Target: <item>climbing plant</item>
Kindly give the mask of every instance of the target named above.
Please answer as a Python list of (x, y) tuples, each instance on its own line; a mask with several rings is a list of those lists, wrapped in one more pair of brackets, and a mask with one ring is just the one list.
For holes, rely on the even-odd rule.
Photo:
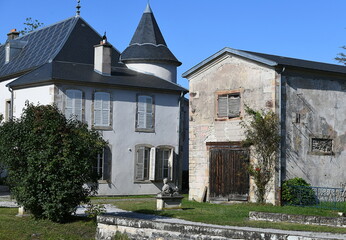
[(244, 129), (245, 139), (242, 143), (244, 147), (251, 147), (251, 155), (256, 160), (250, 163), (247, 167), (249, 174), (253, 179), (257, 189), (255, 191), (258, 203), (265, 203), (266, 186), (272, 178), (274, 173), (274, 168), (278, 153), (280, 140), (278, 116), (272, 111), (257, 111), (245, 105), (245, 111), (247, 116), (241, 123), (241, 125)]

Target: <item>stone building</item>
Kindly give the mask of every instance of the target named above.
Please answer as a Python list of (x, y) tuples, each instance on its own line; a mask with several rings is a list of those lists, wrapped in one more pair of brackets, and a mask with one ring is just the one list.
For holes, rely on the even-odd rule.
[(100, 175), (99, 195), (122, 195), (155, 194), (160, 191), (163, 178), (168, 178), (177, 185), (181, 185), (181, 173), (183, 164), (184, 148), (183, 133), (185, 128), (184, 124), (185, 94), (187, 90), (177, 84), (177, 68), (181, 64), (169, 49), (148, 4), (128, 47), (121, 53), (107, 41), (107, 37), (96, 32), (79, 14), (65, 20), (21, 36), (15, 30), (8, 34), (8, 39), (0, 48), (0, 113), (8, 120), (13, 117), (20, 117), (26, 101), (36, 104), (56, 104), (67, 118), (74, 117), (88, 124), (92, 128), (100, 131), (103, 137), (110, 144), (100, 156), (95, 156), (98, 163), (95, 167)]
[(271, 55), (239, 50), (229, 48), (225, 48), (195, 66), (182, 75), (189, 80), (190, 91), (189, 132), (190, 136), (189, 159), (189, 169), (190, 187), (189, 198), (199, 201), (208, 200), (244, 200), (255, 201), (254, 186), (245, 169), (243, 163), (254, 159), (249, 159), (248, 149), (244, 149), (240, 143), (244, 138), (243, 130), (239, 124), (242, 119), (247, 120), (243, 110), (245, 104), (254, 109), (273, 110), (279, 117), (282, 140), (280, 146), (281, 152), (277, 162), (275, 175), (267, 190), (266, 202), (279, 203), (280, 199), (280, 189), (282, 181), (295, 177), (301, 177), (313, 186), (328, 187), (339, 187), (346, 182), (346, 121), (346, 67), (342, 66)]

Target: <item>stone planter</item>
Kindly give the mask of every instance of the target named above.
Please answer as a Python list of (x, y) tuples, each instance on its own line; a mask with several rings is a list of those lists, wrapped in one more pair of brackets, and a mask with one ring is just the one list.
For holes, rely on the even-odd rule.
[(175, 210), (180, 210), (182, 209), (181, 204), (182, 200), (184, 197), (180, 195), (167, 195), (169, 196), (161, 195), (160, 194), (156, 197), (157, 201), (157, 210), (161, 211), (162, 210), (172, 210), (177, 209)]

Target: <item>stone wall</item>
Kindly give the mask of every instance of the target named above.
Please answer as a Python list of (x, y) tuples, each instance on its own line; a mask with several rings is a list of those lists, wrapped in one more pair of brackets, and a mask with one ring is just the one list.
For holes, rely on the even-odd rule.
[(249, 212), (249, 218), (250, 220), (259, 221), (282, 222), (295, 223), (309, 225), (317, 225), (324, 226), (337, 227), (341, 227), (345, 228), (346, 226), (346, 217), (327, 217), (317, 216), (297, 215), (293, 215), (278, 213), (253, 212)]
[(322, 187), (330, 187), (339, 188), (346, 182), (346, 173), (344, 169), (346, 168), (346, 120), (346, 110), (346, 86), (345, 79), (335, 75), (318, 73), (318, 72), (297, 71), (287, 70), (283, 73), (282, 106), (282, 119), (285, 119), (283, 126), (285, 137), (282, 149), (283, 175), (283, 180), (298, 177), (303, 178), (313, 186)]
[(110, 215), (102, 215), (97, 218), (98, 226), (97, 224), (96, 240), (102, 240), (111, 239), (118, 232), (127, 234), (130, 239), (171, 240), (189, 240), (193, 239), (197, 240), (225, 240), (229, 239), (268, 240), (312, 240), (335, 239), (344, 239), (345, 236), (341, 234), (337, 235), (337, 234), (316, 233), (295, 231), (284, 231), (269, 229), (260, 229), (240, 227), (223, 226), (200, 224), (185, 224), (162, 222), (132, 218)]
[[(229, 54), (224, 54), (215, 59), (191, 76), (188, 76), (190, 89), (190, 124), (189, 135), (190, 139), (189, 158), (189, 173), (190, 185), (189, 200), (202, 201), (205, 194), (205, 189), (209, 188), (209, 153), (206, 146), (207, 142), (238, 142), (244, 139), (243, 131), (239, 123), (244, 117), (244, 106), (247, 105), (252, 108), (257, 110), (262, 109), (269, 109), (276, 111), (277, 105), (276, 101), (277, 89), (277, 74), (275, 70), (258, 63), (251, 61)], [(220, 121), (216, 120), (217, 108), (217, 92), (221, 91), (239, 91), (241, 96), (241, 112), (239, 118), (229, 119)], [(275, 203), (275, 198), (274, 194), (275, 189), (271, 186), (271, 192), (268, 197), (268, 202)], [(255, 202), (253, 184), (250, 184), (250, 200)], [(273, 187), (276, 182), (271, 182)], [(208, 190), (207, 193), (207, 201), (208, 199)]]

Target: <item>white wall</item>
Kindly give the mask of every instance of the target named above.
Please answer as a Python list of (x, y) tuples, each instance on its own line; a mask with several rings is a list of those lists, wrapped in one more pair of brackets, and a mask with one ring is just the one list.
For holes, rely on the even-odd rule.
[(14, 95), (14, 99), (13, 100), (14, 104), (13, 111), (13, 116), (19, 118), (21, 115), (22, 111), (25, 106), (26, 100), (30, 103), (45, 105), (54, 103), (54, 85), (48, 85), (44, 86), (34, 87), (24, 89), (16, 90), (13, 91)]
[[(97, 88), (73, 86), (60, 86), (59, 91), (56, 97), (58, 107), (62, 109), (64, 100), (64, 91), (71, 88), (83, 91), (85, 102), (85, 120), (91, 127), (92, 121), (92, 104), (93, 94), (95, 90), (109, 92), (111, 95), (113, 116), (111, 129), (101, 131), (104, 139), (108, 141), (112, 152), (112, 170), (111, 183), (100, 183), (99, 190), (99, 195), (124, 195), (155, 194), (161, 191), (162, 182), (153, 182), (134, 183), (135, 146), (139, 144), (148, 144), (154, 146), (166, 145), (174, 147), (175, 153), (178, 153), (179, 119), (179, 94), (168, 94), (126, 90), (103, 88)], [(148, 94), (154, 96), (155, 102), (155, 133), (139, 132), (135, 132), (136, 106), (136, 97), (138, 93)]]
[(156, 76), (165, 80), (170, 81), (174, 83), (177, 83), (177, 67), (172, 65), (165, 64), (151, 63), (130, 63), (126, 64), (126, 66), (131, 69), (140, 72)]

